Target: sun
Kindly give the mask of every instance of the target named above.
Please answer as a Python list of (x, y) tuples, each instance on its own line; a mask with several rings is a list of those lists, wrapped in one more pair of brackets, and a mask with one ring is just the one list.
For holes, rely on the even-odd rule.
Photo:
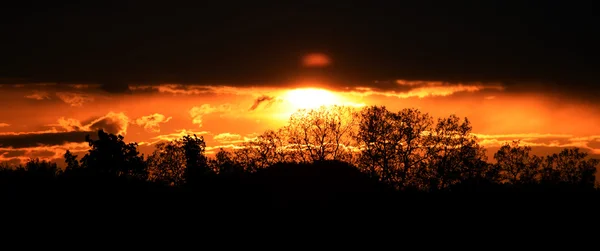
[(290, 105), (292, 109), (296, 110), (301, 109), (314, 109), (323, 106), (329, 106), (338, 104), (342, 103), (341, 97), (332, 92), (324, 89), (310, 88), (304, 88), (300, 89), (296, 89), (287, 91), (284, 95), (284, 100)]

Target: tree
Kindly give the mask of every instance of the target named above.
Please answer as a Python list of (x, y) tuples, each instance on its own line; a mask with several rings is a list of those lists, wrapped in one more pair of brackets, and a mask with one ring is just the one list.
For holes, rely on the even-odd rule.
[(421, 177), (429, 156), (429, 148), (425, 145), (426, 135), (432, 131), (433, 117), (416, 109), (404, 109), (394, 114), (383, 107), (369, 107), (362, 110), (360, 114), (359, 129), (357, 140), (361, 149), (360, 166), (379, 177), (381, 181), (391, 184), (400, 189), (410, 187), (421, 188), (425, 186)]
[(60, 174), (60, 169), (58, 168), (56, 163), (50, 162), (45, 160), (41, 160), (38, 158), (34, 158), (36, 159), (31, 159), (25, 163), (25, 169), (28, 173), (36, 175), (36, 176), (53, 177), (59, 174)]
[(330, 160), (348, 160), (351, 156), (354, 143), (353, 136), (356, 126), (355, 114), (352, 107), (336, 106), (321, 106), (320, 108), (308, 110), (302, 109), (294, 113), (290, 118), (288, 125), (284, 128), (285, 132), (288, 136), (288, 143), (294, 154), (295, 159), (301, 162), (310, 162)]
[(105, 133), (103, 130), (98, 130), (98, 140), (91, 139), (90, 135), (86, 135), (86, 140), (91, 148), (85, 156), (81, 160), (81, 166), (90, 170), (99, 175), (121, 176), (126, 177), (131, 177), (143, 180), (147, 180), (147, 168), (142, 155), (137, 151), (137, 143), (124, 143), (124, 136)]
[(383, 106), (374, 106), (363, 109), (359, 114), (359, 124), (357, 136), (357, 140), (362, 150), (358, 162), (358, 166), (368, 173), (373, 177), (389, 182), (391, 176), (391, 172), (395, 163), (396, 157), (395, 152), (397, 143), (392, 139), (395, 131), (396, 114), (391, 113)]
[(583, 152), (578, 148), (563, 149), (560, 153), (548, 156), (544, 162), (541, 178), (544, 183), (549, 184), (564, 184), (576, 186), (583, 188), (593, 188), (596, 180), (595, 175), (597, 171), (596, 167), (600, 164), (600, 160), (596, 159), (586, 159), (588, 155), (586, 152)]
[(66, 165), (65, 172), (69, 172), (71, 171), (78, 170), (80, 167), (79, 161), (77, 159), (78, 156), (77, 155), (73, 155), (68, 149), (65, 154), (63, 156), (65, 160)]
[(539, 182), (540, 167), (543, 159), (535, 155), (530, 155), (531, 147), (527, 146), (519, 146), (520, 142), (514, 140), (511, 144), (507, 143), (502, 146), (494, 155), (494, 159), (497, 161), (496, 165), (500, 173), (502, 183), (513, 184), (531, 184)]
[(221, 147), (215, 156), (215, 158), (210, 160), (209, 162), (212, 167), (212, 169), (216, 171), (219, 175), (235, 175), (243, 173), (244, 169), (242, 165), (234, 160), (234, 156), (232, 152), (227, 151), (222, 148)]
[(268, 130), (262, 134), (257, 137), (254, 141), (250, 142), (250, 146), (255, 152), (257, 156), (256, 162), (259, 167), (264, 168), (272, 165), (278, 163), (292, 161), (288, 157), (286, 147), (287, 145), (286, 140), (287, 142), (286, 136), (283, 130), (280, 129), (276, 131), (272, 130)]
[(150, 171), (150, 179), (159, 182), (174, 186), (182, 185), (186, 183), (195, 183), (199, 177), (211, 172), (208, 166), (207, 159), (204, 153), (206, 147), (204, 138), (196, 135), (187, 135), (179, 139), (167, 142), (158, 143), (155, 150), (148, 158), (148, 163)]
[(186, 166), (186, 159), (185, 152), (181, 144), (181, 141), (171, 141), (169, 142), (162, 142), (157, 144), (152, 154), (150, 154), (147, 160), (149, 171), (149, 180), (162, 183), (173, 186), (183, 185), (185, 181), (184, 177), (184, 173)]
[(189, 135), (184, 136), (181, 140), (181, 144), (184, 151), (186, 162), (186, 167), (184, 171), (184, 175), (186, 182), (192, 184), (199, 181), (197, 180), (202, 177), (211, 173), (212, 173), (207, 163), (207, 159), (205, 155), (206, 144), (202, 136), (198, 137), (195, 133), (193, 136)]
[(464, 180), (477, 177), (481, 177), (486, 168), (484, 164), (486, 160), (485, 149), (479, 145), (476, 137), (471, 134), (472, 127), (467, 117), (462, 121), (456, 115), (452, 115), (446, 118), (439, 119), (431, 134), (427, 135), (430, 158), (425, 179), (429, 180), (431, 189), (446, 189), (459, 183)]

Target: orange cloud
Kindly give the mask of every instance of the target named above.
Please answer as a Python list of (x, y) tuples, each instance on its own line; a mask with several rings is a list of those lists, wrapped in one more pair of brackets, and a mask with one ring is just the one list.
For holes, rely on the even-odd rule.
[(115, 134), (126, 135), (128, 127), (129, 121), (129, 117), (122, 112), (116, 113), (111, 111), (105, 115), (94, 120), (85, 125), (83, 125), (78, 119), (60, 117), (57, 124), (51, 124), (47, 126), (52, 126), (59, 127), (68, 132), (75, 131), (96, 131), (101, 129), (109, 133)]
[(222, 112), (226, 112), (231, 110), (231, 106), (228, 104), (221, 105), (216, 107), (209, 104), (204, 104), (202, 105), (196, 108), (196, 106), (189, 110), (189, 113), (192, 118), (192, 124), (196, 124), (200, 127), (202, 127), (203, 120), (203, 116), (206, 115), (213, 113)]
[(168, 94), (183, 95), (199, 95), (206, 94), (229, 95), (256, 95), (259, 93), (280, 91), (282, 88), (254, 87), (239, 87), (220, 85), (205, 85), (183, 84), (162, 84), (158, 85), (129, 85), (129, 90), (135, 92), (148, 92), (150, 91)]
[(11, 125), (7, 123), (0, 123), (0, 127), (7, 127)]
[(50, 99), (49, 94), (46, 92), (44, 92), (34, 91), (34, 93), (30, 95), (25, 96), (25, 98), (39, 100)]
[(495, 147), (500, 147), (504, 144), (517, 140), (521, 141), (521, 145), (525, 145), (533, 147), (547, 147), (560, 148), (575, 147), (588, 150), (593, 154), (600, 154), (600, 146), (596, 147), (594, 143), (600, 140), (600, 135), (595, 135), (583, 137), (575, 137), (569, 134), (551, 134), (529, 133), (522, 134), (500, 134), (496, 135), (474, 134), (479, 140), (479, 143), (486, 148)]
[(58, 92), (57, 91), (56, 96), (64, 102), (74, 107), (80, 107), (85, 103), (95, 100), (87, 95), (79, 93), (67, 92)]
[(146, 116), (143, 116), (137, 119), (136, 119), (135, 123), (139, 126), (141, 126), (147, 131), (157, 133), (155, 132), (160, 132), (160, 123), (166, 123), (172, 119), (172, 117), (167, 117), (161, 114), (157, 113)]
[(58, 120), (58, 125), (68, 131), (79, 131), (83, 129), (85, 127), (83, 126), (82, 126), (80, 121), (72, 118), (65, 119), (64, 117), (60, 117)]
[(171, 141), (179, 139), (187, 135), (198, 135), (196, 136), (204, 135), (210, 133), (207, 131), (198, 131), (183, 129), (179, 129), (174, 133), (155, 136), (156, 137), (150, 138), (155, 141), (147, 142), (139, 142), (139, 145), (151, 145), (157, 143), (161, 141)]
[(237, 144), (245, 142), (248, 142), (256, 139), (256, 135), (253, 134), (249, 135), (250, 137), (245, 136), (243, 137), (239, 134), (232, 133), (226, 132), (227, 133), (222, 133), (214, 136), (213, 139), (219, 143), (224, 144)]
[(440, 96), (447, 96), (461, 92), (475, 92), (487, 89), (500, 90), (504, 89), (502, 85), (496, 84), (473, 83), (467, 84), (460, 83), (454, 84), (445, 82), (423, 81), (413, 81), (397, 80), (395, 86), (390, 86), (389, 90), (366, 87), (356, 87), (349, 93), (360, 96), (369, 96), (376, 95), (390, 97), (407, 98), (416, 97), (420, 98)]
[(243, 149), (247, 147), (242, 145), (236, 144), (223, 144), (225, 145), (207, 146), (205, 149), (205, 153), (208, 155), (213, 155), (217, 153), (220, 149), (228, 149), (232, 150), (239, 149)]

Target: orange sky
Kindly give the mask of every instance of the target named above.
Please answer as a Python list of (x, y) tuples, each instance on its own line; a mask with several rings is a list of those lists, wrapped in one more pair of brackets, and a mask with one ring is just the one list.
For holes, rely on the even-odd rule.
[[(176, 138), (188, 133), (194, 133), (204, 136), (210, 151), (218, 147), (227, 147), (251, 138), (267, 129), (273, 129), (284, 125), (289, 115), (298, 108), (312, 108), (321, 105), (348, 105), (359, 107), (366, 105), (385, 105), (391, 110), (414, 107), (438, 117), (454, 114), (471, 119), (475, 133), (480, 137), (482, 144), (493, 150), (508, 140), (520, 139), (533, 146), (536, 153), (557, 152), (560, 147), (577, 146), (600, 155), (600, 114), (597, 106), (579, 103), (571, 99), (544, 96), (543, 93), (507, 93), (502, 83), (451, 83), (416, 81), (395, 81), (395, 89), (356, 87), (344, 89), (338, 83), (327, 91), (328, 83), (312, 84), (308, 82), (293, 85), (304, 88), (277, 87), (246, 87), (166, 84), (158, 85), (131, 84), (127, 93), (107, 93), (92, 85), (64, 85), (46, 84), (2, 85), (0, 91), (0, 132), (0, 161), (18, 162), (34, 156), (56, 161), (67, 149), (86, 150), (86, 143), (55, 139), (67, 134), (76, 139), (78, 131), (87, 131), (101, 128), (124, 134), (126, 140), (139, 142), (141, 151), (148, 153), (156, 142)], [(328, 60), (316, 57), (312, 63), (322, 64)], [(310, 89), (313, 85), (321, 88)]]

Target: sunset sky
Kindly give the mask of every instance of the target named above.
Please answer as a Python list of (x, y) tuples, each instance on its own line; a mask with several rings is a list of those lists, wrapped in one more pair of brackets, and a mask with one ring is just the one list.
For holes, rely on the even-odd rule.
[(58, 161), (67, 148), (77, 151), (88, 149), (84, 139), (90, 131), (101, 129), (124, 135), (126, 140), (140, 143), (141, 152), (149, 153), (155, 143), (193, 133), (204, 136), (210, 153), (221, 146), (226, 148), (254, 137), (265, 130), (280, 127), (296, 109), (336, 104), (353, 106), (382, 105), (394, 111), (404, 108), (417, 108), (436, 117), (455, 115), (469, 118), (478, 137), (491, 155), (504, 141), (520, 139), (540, 154), (556, 153), (562, 147), (580, 147), (600, 157), (600, 94), (598, 67), (597, 19), (587, 6), (566, 6), (551, 1), (535, 4), (525, 1), (516, 6), (491, 2), (490, 4), (433, 6), (422, 4), (383, 6), (328, 5), (280, 6), (257, 4), (233, 7), (222, 4), (189, 6), (179, 5), (103, 4), (42, 4), (34, 6), (16, 5), (5, 8), (0, 12), (1, 28), (6, 35), (0, 43), (0, 160), (15, 163), (35, 157)]

